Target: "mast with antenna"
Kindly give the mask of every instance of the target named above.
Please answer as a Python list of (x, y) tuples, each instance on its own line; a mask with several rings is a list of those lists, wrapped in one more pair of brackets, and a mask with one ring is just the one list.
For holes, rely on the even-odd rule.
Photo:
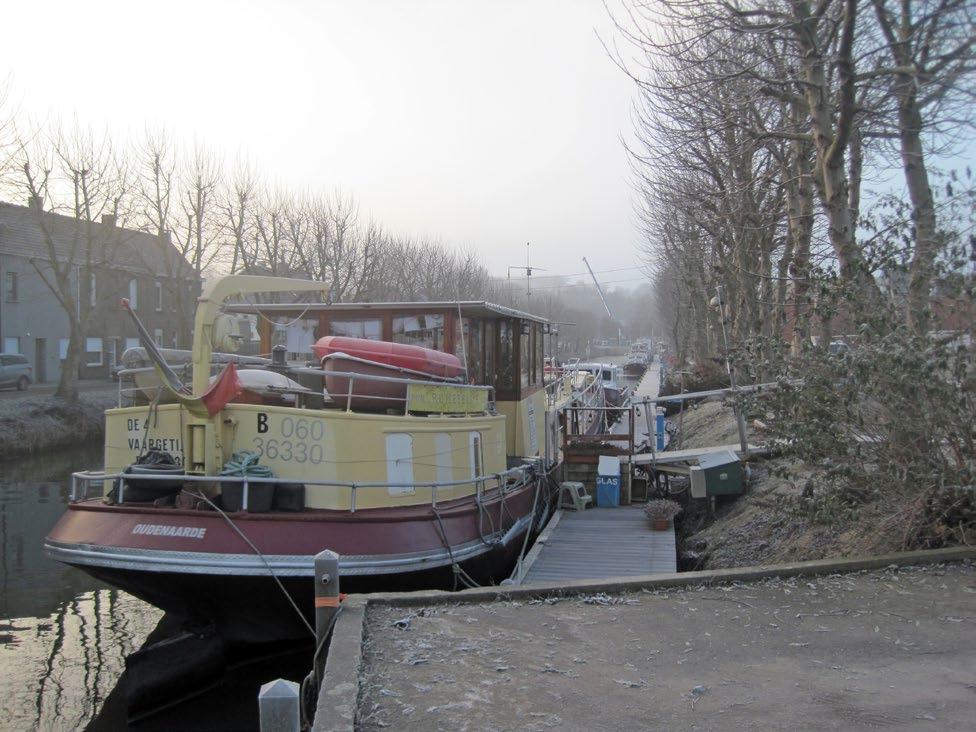
[(526, 266), (508, 266), (508, 280), (511, 281), (511, 270), (523, 270), (526, 274), (526, 290), (527, 306), (530, 301), (531, 295), (531, 278), (533, 271), (546, 271), (544, 268), (531, 266), (529, 260), (529, 250), (530, 242), (526, 242)]

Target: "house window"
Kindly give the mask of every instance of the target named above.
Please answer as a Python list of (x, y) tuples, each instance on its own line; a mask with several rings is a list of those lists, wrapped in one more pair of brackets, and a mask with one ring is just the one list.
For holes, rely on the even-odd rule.
[(18, 301), (18, 273), (9, 271), (6, 274), (6, 288), (5, 286), (6, 302), (13, 303)]
[(86, 365), (94, 367), (103, 365), (103, 349), (102, 338), (94, 337), (90, 337), (86, 339)]
[(96, 286), (97, 282), (96, 273), (92, 272), (89, 278), (89, 305), (93, 310), (96, 306), (97, 298), (97, 288)]
[(135, 279), (130, 279), (129, 284), (129, 303), (132, 310), (136, 310), (138, 305), (138, 281)]
[(6, 337), (3, 342), (3, 352), (10, 354), (19, 354), (20, 352), (19, 337)]
[(69, 346), (69, 338), (60, 338), (59, 341), (59, 360), (66, 360)]
[(154, 330), (154, 340), (157, 346), (163, 347), (163, 330), (158, 328)]
[(125, 338), (125, 350), (127, 350), (139, 347), (140, 343), (139, 338)]
[(154, 283), (155, 293), (155, 310), (160, 313), (163, 309), (163, 297), (162, 286), (161, 282), (157, 281)]

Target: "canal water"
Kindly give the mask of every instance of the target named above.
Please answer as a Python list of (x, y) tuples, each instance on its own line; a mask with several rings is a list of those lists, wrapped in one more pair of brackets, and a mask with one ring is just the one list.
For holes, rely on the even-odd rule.
[[(68, 505), (70, 471), (102, 464), (102, 445), (91, 445), (0, 463), (0, 730), (115, 730), (127, 728), (124, 687), (119, 682), (125, 669), (125, 657), (142, 646), (154, 631), (156, 636), (170, 630), (160, 610), (97, 581), (82, 572), (48, 559), (43, 552), (43, 539)], [(257, 729), (257, 691), (261, 683), (279, 677), (299, 680), (310, 667), (310, 648), (230, 673), (215, 689), (131, 727), (138, 730)]]

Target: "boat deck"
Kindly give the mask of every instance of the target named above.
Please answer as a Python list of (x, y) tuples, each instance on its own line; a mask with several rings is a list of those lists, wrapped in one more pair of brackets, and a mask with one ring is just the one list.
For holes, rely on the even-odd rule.
[(539, 538), (527, 558), (522, 577), (522, 584), (610, 578), (676, 572), (676, 551), (674, 530), (652, 531), (641, 506), (622, 506), (613, 508), (592, 508), (579, 512), (565, 510), (556, 516)]

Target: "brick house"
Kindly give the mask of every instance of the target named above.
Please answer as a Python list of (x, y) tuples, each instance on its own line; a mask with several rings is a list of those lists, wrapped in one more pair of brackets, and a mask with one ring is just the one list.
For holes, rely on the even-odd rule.
[(194, 302), (200, 291), (200, 280), (167, 236), (161, 237), (117, 226), (113, 217), (105, 215), (100, 222), (87, 222), (29, 207), (0, 202), (0, 350), (25, 354), (33, 365), (36, 382), (58, 381), (68, 345), (69, 325), (63, 306), (45, 282), (51, 273), (44, 231), (50, 234), (58, 260), (70, 264), (70, 276), (77, 307), (93, 309), (91, 324), (84, 343), (80, 378), (108, 377), (126, 349), (137, 344), (137, 332), (128, 315), (120, 307), (120, 299), (127, 296), (143, 322), (161, 346), (190, 348), (190, 323), (180, 321), (178, 302)]

